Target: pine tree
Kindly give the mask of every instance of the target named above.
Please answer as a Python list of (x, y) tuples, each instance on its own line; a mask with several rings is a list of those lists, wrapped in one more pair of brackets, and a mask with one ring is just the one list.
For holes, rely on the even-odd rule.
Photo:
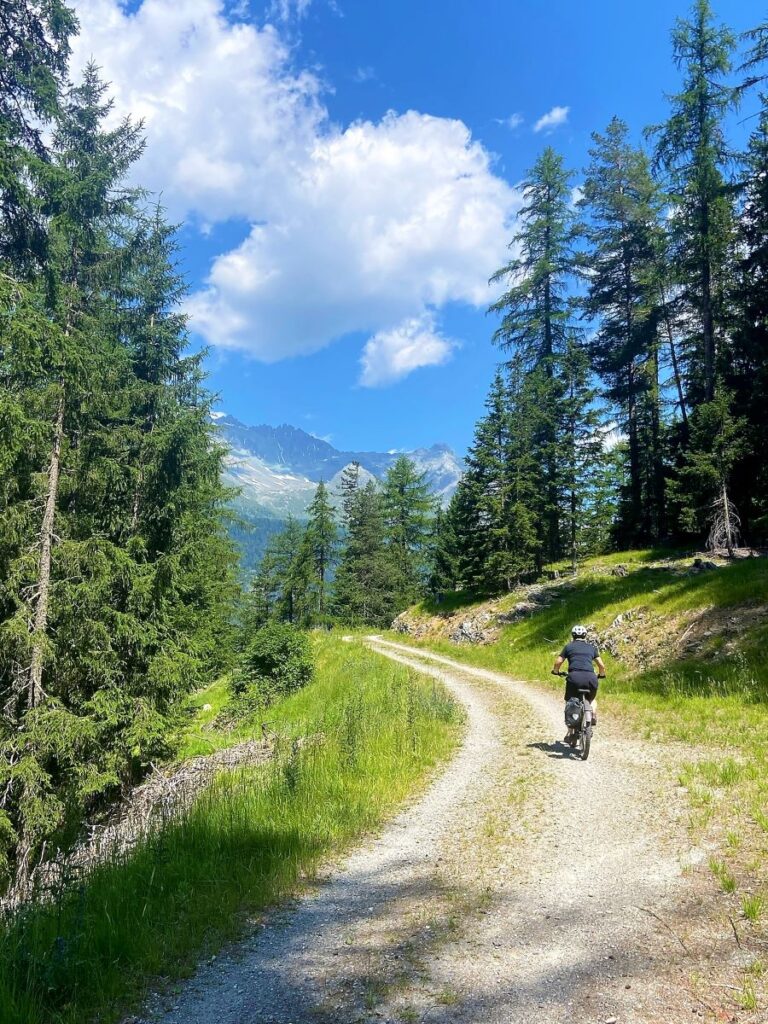
[(684, 76), (682, 91), (670, 97), (672, 109), (668, 121), (650, 131), (656, 138), (656, 164), (666, 172), (671, 214), (669, 221), (676, 278), (682, 290), (683, 302), (695, 325), (687, 340), (685, 355), (689, 392), (694, 403), (713, 400), (727, 315), (726, 293), (733, 239), (733, 202), (724, 170), (730, 157), (724, 126), (725, 117), (736, 105), (737, 91), (727, 83), (735, 41), (730, 31), (715, 24), (709, 0), (695, 0), (689, 20), (678, 19), (672, 34), (674, 59)]
[(339, 538), (335, 512), (329, 500), (326, 485), (321, 481), (318, 485), (314, 498), (308, 509), (308, 520), (304, 542), (308, 545), (312, 576), (312, 588), (315, 594), (316, 605), (314, 611), (316, 621), (321, 623), (325, 621), (328, 604), (329, 574), (335, 562)]
[[(520, 227), (511, 244), (517, 255), (493, 275), (492, 282), (505, 282), (509, 287), (490, 309), (503, 317), (493, 340), (504, 349), (512, 351), (524, 371), (542, 370), (542, 385), (550, 384), (548, 392), (540, 397), (550, 409), (557, 402), (560, 391), (556, 378), (557, 358), (564, 351), (572, 330), (569, 291), (576, 266), (574, 222), (570, 189), (571, 173), (564, 168), (562, 159), (552, 148), (546, 148), (524, 182), (524, 204), (518, 216)], [(546, 526), (545, 557), (559, 558), (561, 546), (556, 452), (557, 440), (551, 429), (546, 440), (542, 473), (545, 498), (544, 519)]]
[(509, 588), (536, 566), (542, 543), (541, 513), (543, 502), (540, 485), (541, 466), (548, 451), (543, 448), (555, 424), (540, 404), (540, 392), (551, 393), (551, 382), (540, 368), (529, 373), (497, 371), (486, 402), (486, 414), (478, 422), (466, 460), (466, 472), (460, 483), (452, 505), (452, 527), (459, 551), (456, 561), (457, 580), (471, 590), (487, 593)]
[(746, 422), (744, 418), (734, 416), (731, 409), (732, 397), (724, 388), (719, 388), (714, 399), (697, 407), (691, 418), (690, 444), (674, 483), (674, 492), (682, 528), (690, 534), (700, 534), (709, 528), (711, 539), (723, 538), (730, 555), (737, 534), (738, 516), (731, 498), (731, 482), (733, 470), (744, 454)]
[(747, 72), (747, 78), (739, 85), (739, 93), (763, 83), (768, 79), (768, 74), (763, 72), (762, 66), (768, 63), (768, 21), (765, 21), (744, 33), (742, 37), (750, 44), (738, 71)]
[(560, 420), (559, 429), (563, 512), (568, 555), (574, 572), (582, 557), (595, 552), (589, 550), (588, 535), (595, 532), (594, 523), (588, 531), (587, 523), (594, 518), (590, 511), (594, 506), (593, 495), (596, 490), (596, 480), (602, 475), (604, 452), (604, 438), (600, 413), (596, 407), (597, 393), (590, 381), (590, 366), (587, 353), (571, 340), (561, 360), (561, 376), (564, 392), (557, 409)]
[(733, 289), (735, 324), (725, 377), (728, 389), (734, 393), (734, 405), (746, 418), (749, 425), (749, 445), (734, 475), (733, 484), (735, 499), (742, 511), (745, 531), (764, 537), (768, 528), (768, 474), (765, 455), (768, 444), (768, 414), (764, 397), (768, 388), (768, 225), (768, 106), (764, 106), (757, 126), (751, 137), (745, 160), (745, 186), (737, 249), (739, 255)]
[(105, 345), (98, 329), (105, 305), (101, 285), (120, 255), (113, 239), (122, 219), (131, 212), (136, 193), (122, 187), (123, 176), (144, 148), (138, 129), (127, 121), (108, 133), (101, 128), (111, 109), (94, 65), (87, 68), (81, 85), (72, 88), (59, 116), (54, 139), (54, 159), (46, 184), (46, 206), (50, 227), (50, 316), (59, 326), (65, 343), (58, 364), (51, 367), (51, 441), (47, 462), (34, 601), (27, 704), (32, 709), (44, 698), (43, 673), (47, 644), (54, 538), (63, 533), (57, 525), (62, 459), (73, 431), (82, 434), (88, 426), (83, 420), (83, 408), (92, 416), (102, 415), (112, 396), (112, 386), (124, 368), (124, 359), (116, 344)]
[(387, 472), (382, 488), (381, 497), (385, 519), (388, 549), (395, 574), (395, 602), (400, 607), (405, 607), (421, 597), (425, 582), (427, 569), (427, 553), (432, 521), (435, 511), (435, 500), (431, 493), (424, 473), (419, 473), (413, 461), (404, 455), (400, 455)]
[(360, 462), (354, 461), (343, 468), (340, 484), (341, 503), (342, 513), (342, 524), (347, 527), (351, 513), (354, 497), (358, 489), (360, 476)]
[[(184, 324), (173, 308), (179, 297), (168, 232), (157, 218), (139, 246), (144, 219), (135, 208), (141, 193), (124, 185), (125, 174), (143, 148), (139, 131), (127, 121), (105, 131), (110, 108), (93, 66), (61, 104), (51, 160), (41, 181), (49, 244), (45, 278), (26, 289), (12, 286), (0, 297), (9, 315), (0, 334), (0, 427), (12, 442), (0, 465), (0, 518), (12, 528), (0, 545), (0, 694), (6, 717), (0, 727), (0, 780), (4, 836), (12, 835), (16, 872), (22, 881), (37, 847), (72, 815), (130, 782), (167, 746), (169, 721), (180, 698), (208, 672), (225, 664), (229, 645), (229, 611), (233, 601), (232, 552), (222, 530), (222, 508), (228, 496), (220, 484), (222, 452), (212, 435), (209, 397), (202, 387), (200, 357), (183, 358)], [(163, 350), (163, 359), (149, 367), (148, 353)], [(18, 441), (22, 428), (28, 437), (25, 455)]]
[(619, 425), (628, 437), (629, 465), (629, 500), (624, 534), (630, 543), (658, 540), (664, 529), (664, 462), (660, 404), (659, 291), (661, 234), (659, 223), (661, 201), (646, 156), (627, 142), (627, 124), (614, 117), (603, 135), (593, 134), (592, 162), (587, 170), (580, 207), (588, 216), (581, 229), (589, 248), (583, 257), (587, 287), (584, 310), (598, 325), (589, 347), (593, 366), (607, 384), (606, 397), (620, 409)]
[(73, 11), (57, 0), (33, 0), (33, 2), (7, 2), (0, 8), (0, 259), (6, 260), (15, 268), (29, 270), (33, 259), (40, 261), (44, 258), (45, 240), (44, 225), (39, 215), (34, 188), (38, 172), (48, 157), (42, 134), (58, 113), (60, 91), (66, 79), (71, 37), (78, 27)]
[(400, 582), (387, 543), (383, 501), (373, 482), (369, 481), (365, 487), (358, 489), (351, 504), (345, 544), (341, 554), (334, 584), (334, 608), (341, 621), (351, 624), (389, 626), (398, 610), (395, 593)]
[(460, 581), (460, 553), (459, 538), (456, 527), (457, 515), (457, 500), (455, 492), (446, 509), (439, 508), (434, 518), (429, 547), (428, 560), (429, 572), (427, 586), (429, 593), (438, 600), (445, 594), (455, 590)]

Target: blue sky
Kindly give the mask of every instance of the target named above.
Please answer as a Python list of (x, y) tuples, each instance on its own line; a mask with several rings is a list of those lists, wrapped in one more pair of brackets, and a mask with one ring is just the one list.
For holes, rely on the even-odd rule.
[[(636, 131), (665, 117), (664, 95), (679, 84), (668, 41), (673, 19), (687, 8), (658, 0), (641, 3), (493, 0), (386, 0), (276, 0), (265, 3), (153, 0), (123, 5), (114, 0), (78, 0), (82, 34), (74, 53), (75, 65), (94, 55), (114, 87), (118, 113), (132, 112), (147, 122), (148, 150), (137, 176), (162, 194), (171, 216), (185, 223), (181, 233), (195, 343), (209, 344), (210, 385), (221, 395), (221, 407), (249, 423), (293, 423), (348, 449), (413, 448), (442, 440), (463, 451), (472, 434), (499, 353), (489, 342), (495, 323), (484, 311), (493, 294), (485, 285), (514, 229), (518, 184), (544, 144), (554, 144), (577, 172), (585, 163), (590, 133), (618, 113)], [(716, 5), (719, 16), (738, 32), (761, 20), (753, 2), (730, 0)]]

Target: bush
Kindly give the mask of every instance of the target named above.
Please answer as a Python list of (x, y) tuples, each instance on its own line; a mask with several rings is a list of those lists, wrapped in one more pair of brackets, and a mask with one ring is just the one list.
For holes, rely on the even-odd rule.
[(312, 680), (314, 673), (314, 666), (309, 636), (289, 624), (269, 623), (257, 631), (244, 653), (241, 669), (234, 681), (234, 687), (238, 702), (263, 707), (301, 688)]

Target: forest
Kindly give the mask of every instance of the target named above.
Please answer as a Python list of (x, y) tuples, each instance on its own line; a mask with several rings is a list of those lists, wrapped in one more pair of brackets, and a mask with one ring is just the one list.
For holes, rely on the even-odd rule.
[[(157, 198), (129, 182), (145, 143), (139, 121), (113, 121), (109, 91), (95, 62), (73, 83), (67, 67), (77, 19), (60, 0), (4, 3), (0, 15), (0, 838), (0, 874), (22, 880), (48, 843), (66, 843), (86, 815), (126, 792), (156, 759), (170, 754), (170, 737), (187, 695), (234, 664), (254, 631), (273, 619), (305, 628), (341, 624), (387, 626), (398, 612), (426, 594), (499, 593), (563, 560), (574, 566), (594, 552), (663, 544), (724, 550), (763, 544), (768, 530), (768, 479), (763, 456), (768, 436), (768, 134), (768, 22), (738, 39), (717, 20), (707, 0), (698, 0), (672, 31), (672, 56), (680, 76), (666, 121), (640, 131), (617, 117), (594, 134), (590, 165), (578, 173), (547, 147), (529, 172), (508, 262), (492, 277), (499, 296), (491, 308), (501, 361), (466, 460), (466, 472), (448, 508), (440, 510), (411, 462), (402, 456), (382, 483), (359, 485), (354, 464), (344, 474), (340, 512), (321, 483), (304, 524), (290, 523), (274, 539), (244, 594), (237, 584), (236, 555), (227, 532), (232, 497), (220, 483), (224, 454), (211, 421), (203, 352), (190, 350), (181, 304), (185, 291), (175, 234)], [(743, 125), (737, 112), (758, 97), (760, 111)]]
[[(672, 32), (672, 58), (679, 73), (679, 91), (668, 97), (669, 117), (659, 125), (630, 127), (618, 115), (593, 135), (589, 166), (577, 172), (547, 146), (522, 182), (523, 201), (508, 261), (491, 279), (501, 292), (489, 311), (497, 323), (492, 338), (503, 355), (466, 460), (466, 471), (448, 508), (430, 510), (423, 488), (404, 458), (381, 490), (355, 494), (352, 475), (346, 480), (341, 551), (322, 488), (313, 507), (304, 547), (296, 523), (273, 541), (248, 598), (256, 615), (307, 623), (332, 610), (342, 620), (382, 625), (419, 592), (437, 597), (461, 589), (483, 595), (504, 592), (553, 563), (577, 564), (592, 554), (652, 545), (732, 551), (740, 544), (760, 546), (768, 534), (768, 476), (763, 455), (768, 437), (768, 415), (763, 397), (768, 379), (768, 132), (768, 24), (758, 25), (741, 39), (720, 24), (707, 0), (698, 0)], [(336, 599), (325, 598), (330, 569), (337, 566)], [(759, 112), (741, 116), (756, 96)], [(733, 142), (734, 133), (745, 138), (741, 151)]]

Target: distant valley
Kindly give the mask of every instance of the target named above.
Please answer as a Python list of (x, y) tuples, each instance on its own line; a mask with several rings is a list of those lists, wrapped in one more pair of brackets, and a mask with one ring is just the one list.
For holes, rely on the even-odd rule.
[[(382, 479), (400, 452), (340, 451), (327, 442), (293, 426), (248, 426), (228, 414), (213, 413), (216, 427), (229, 450), (226, 460), (225, 483), (238, 488), (239, 494), (234, 503), (240, 523), (233, 526), (232, 531), (242, 551), (243, 569), (249, 570), (259, 558), (270, 535), (280, 529), (289, 515), (302, 520), (320, 479), (326, 481), (333, 495), (338, 495), (338, 484), (344, 468), (354, 461), (361, 465), (361, 479)], [(443, 444), (436, 444), (431, 447), (416, 449), (406, 453), (423, 473), (440, 502), (446, 505), (455, 490), (462, 471), (462, 462), (451, 448)]]

